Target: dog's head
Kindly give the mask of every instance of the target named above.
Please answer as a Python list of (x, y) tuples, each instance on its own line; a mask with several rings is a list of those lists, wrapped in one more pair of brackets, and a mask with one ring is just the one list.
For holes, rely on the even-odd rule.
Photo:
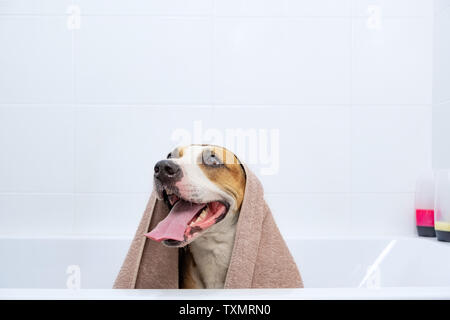
[(206, 233), (217, 232), (225, 232), (237, 222), (239, 211), (243, 200), (246, 180), (244, 169), (235, 155), (231, 152), (222, 147), (207, 145), (192, 145), (184, 147), (178, 147), (168, 154), (167, 159), (157, 162), (154, 168), (154, 187), (160, 200), (164, 200), (170, 211), (167, 217), (163, 220), (150, 232), (146, 236), (156, 241), (161, 241), (167, 246), (182, 247)]

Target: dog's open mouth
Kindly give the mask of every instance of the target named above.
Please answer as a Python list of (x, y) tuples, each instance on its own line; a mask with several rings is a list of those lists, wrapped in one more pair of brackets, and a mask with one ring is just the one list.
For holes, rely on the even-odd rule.
[(165, 189), (163, 193), (165, 201), (169, 207), (170, 211), (166, 218), (161, 221), (153, 230), (145, 235), (149, 238), (159, 242), (163, 241), (168, 245), (176, 245), (188, 241), (202, 231), (210, 227), (224, 218), (228, 210), (228, 205), (220, 201), (216, 201), (207, 203), (194, 203), (183, 199), (175, 194), (168, 194)]

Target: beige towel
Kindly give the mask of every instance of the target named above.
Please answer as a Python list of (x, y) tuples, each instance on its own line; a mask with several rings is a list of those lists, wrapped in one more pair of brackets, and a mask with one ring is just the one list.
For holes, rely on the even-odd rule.
[[(301, 276), (293, 259), (276, 225), (270, 210), (264, 199), (263, 188), (256, 176), (244, 165), (247, 180), (245, 190), (244, 198), (240, 212), (232, 255), (225, 282), (224, 288), (296, 288), (303, 287)], [(113, 287), (118, 289), (161, 288), (170, 289), (179, 288), (178, 261), (178, 248), (170, 248), (147, 238), (143, 235), (155, 227), (168, 213), (168, 208), (164, 203), (156, 198), (155, 191), (151, 196), (127, 255)]]

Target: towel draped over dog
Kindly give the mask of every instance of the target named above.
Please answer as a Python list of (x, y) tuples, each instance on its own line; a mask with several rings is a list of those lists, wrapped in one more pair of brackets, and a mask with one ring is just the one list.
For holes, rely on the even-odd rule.
[[(303, 287), (301, 276), (285, 242), (282, 237), (264, 197), (262, 185), (255, 175), (249, 170), (247, 166), (243, 165), (246, 175), (246, 183), (244, 197), (239, 215), (234, 245), (226, 278), (224, 288), (296, 288)], [(179, 248), (165, 246), (158, 242), (149, 239), (143, 235), (151, 230), (168, 215), (169, 210), (164, 202), (157, 199), (155, 190), (151, 195), (146, 208), (124, 262), (114, 284), (115, 289), (174, 289), (179, 288)]]

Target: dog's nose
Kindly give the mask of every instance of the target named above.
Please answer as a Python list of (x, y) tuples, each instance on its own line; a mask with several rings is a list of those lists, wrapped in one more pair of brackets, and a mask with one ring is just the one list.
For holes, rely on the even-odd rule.
[(163, 182), (176, 179), (176, 178), (180, 177), (181, 170), (179, 166), (175, 162), (168, 160), (162, 160), (158, 162), (157, 162), (154, 168), (154, 176)]

